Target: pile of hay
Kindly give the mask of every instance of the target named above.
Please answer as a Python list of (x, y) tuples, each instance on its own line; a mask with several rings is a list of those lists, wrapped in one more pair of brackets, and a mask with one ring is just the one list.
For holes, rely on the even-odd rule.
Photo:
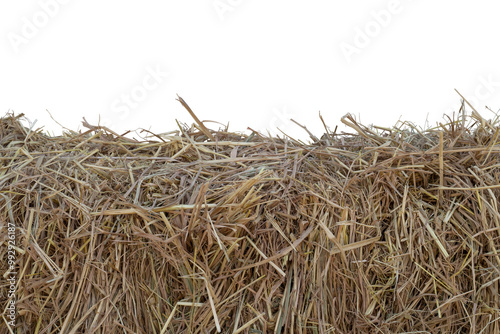
[(353, 129), (354, 134), (328, 132), (321, 138), (307, 144), (289, 137), (271, 138), (252, 131), (251, 136), (207, 129), (202, 122), (165, 134), (150, 134), (149, 139), (136, 140), (84, 122), (89, 131), (79, 133), (71, 131), (56, 137), (22, 126), (19, 116), (8, 115), (0, 120), (0, 169), (1, 275), (0, 304), (4, 317), (0, 325), (0, 333), (8, 333), (6, 311), (7, 303), (7, 222), (17, 226), (16, 333), (408, 333), (500, 333), (500, 314), (500, 127), (496, 120), (488, 121), (475, 112), (424, 131), (404, 122), (393, 128), (365, 127), (348, 115), (341, 120)]

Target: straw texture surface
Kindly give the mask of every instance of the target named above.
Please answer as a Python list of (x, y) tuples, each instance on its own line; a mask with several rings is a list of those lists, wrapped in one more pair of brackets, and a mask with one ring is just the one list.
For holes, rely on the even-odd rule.
[[(166, 134), (141, 133), (148, 138), (138, 140), (83, 122), (89, 130), (55, 137), (21, 125), (20, 116), (8, 115), (0, 120), (0, 273), (7, 273), (7, 222), (16, 225), (17, 267), (17, 330), (21, 333), (408, 333), (500, 333), (500, 211), (500, 129), (496, 120), (486, 120), (475, 111), (425, 131), (405, 122), (390, 129), (364, 126), (348, 115), (341, 119), (353, 133), (335, 133), (326, 128), (324, 135), (307, 143), (288, 137), (276, 138), (253, 132), (247, 136), (223, 129), (209, 130), (199, 119), (192, 127), (182, 126)], [(6, 281), (1, 278), (0, 303), (3, 314), (8, 303)], [(5, 318), (0, 323), (0, 333), (9, 333)]]

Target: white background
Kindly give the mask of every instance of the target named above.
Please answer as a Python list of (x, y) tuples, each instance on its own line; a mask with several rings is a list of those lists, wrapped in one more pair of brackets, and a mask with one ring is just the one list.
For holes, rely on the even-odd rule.
[[(393, 126), (400, 118), (424, 126), (427, 119), (431, 126), (458, 109), (460, 101), (456, 88), (488, 119), (493, 115), (485, 106), (497, 111), (500, 106), (500, 26), (498, 1), (433, 1), (415, 0), (353, 1), (233, 0), (169, 1), (24, 0), (0, 2), (0, 112), (24, 113), (32, 121), (58, 135), (62, 130), (49, 116), (48, 110), (59, 123), (73, 130), (80, 129), (82, 116), (95, 125), (99, 121), (115, 130), (146, 128), (160, 133), (177, 129), (176, 120), (191, 124), (193, 120), (176, 99), (177, 94), (184, 98), (200, 119), (229, 123), (231, 131), (244, 131), (249, 127), (259, 130), (268, 129), (275, 134), (278, 128), (304, 140), (308, 135), (288, 119), (293, 118), (320, 136), (325, 131), (318, 116), (319, 110), (332, 130), (346, 113), (352, 113), (365, 124)], [(216, 129), (221, 125), (208, 122), (209, 127)]]

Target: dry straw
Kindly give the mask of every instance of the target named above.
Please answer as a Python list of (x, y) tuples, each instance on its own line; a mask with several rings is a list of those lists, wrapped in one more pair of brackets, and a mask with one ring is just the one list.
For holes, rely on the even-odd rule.
[[(208, 129), (180, 98), (197, 123), (166, 134), (152, 134), (146, 139), (136, 140), (84, 122), (88, 132), (69, 132), (56, 137), (23, 126), (19, 116), (8, 115), (0, 120), (0, 170), (1, 274), (7, 273), (7, 222), (17, 225), (17, 333), (381, 333), (500, 333), (500, 211), (500, 128), (497, 120), (485, 120), (475, 111), (425, 131), (405, 122), (391, 128), (365, 127), (349, 115), (342, 119), (355, 133), (327, 133), (307, 144), (287, 136), (270, 138), (254, 131), (249, 135)], [(6, 323), (7, 281), (2, 277), (0, 300), (2, 311), (0, 333), (10, 333)]]

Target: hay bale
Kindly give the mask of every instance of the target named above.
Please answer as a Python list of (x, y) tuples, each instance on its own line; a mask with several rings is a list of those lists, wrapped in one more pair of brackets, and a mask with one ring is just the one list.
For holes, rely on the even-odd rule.
[[(16, 225), (17, 329), (23, 333), (382, 333), (410, 332), (449, 333), (500, 333), (500, 213), (500, 165), (499, 124), (474, 113), (423, 131), (406, 122), (391, 129), (363, 126), (348, 115), (341, 120), (352, 128), (355, 134), (328, 133), (308, 145), (292, 138), (269, 138), (255, 132), (248, 136), (223, 130), (211, 131), (201, 123), (139, 141), (84, 122), (87, 132), (69, 132), (57, 137), (23, 127), (18, 116), (8, 115), (0, 120), (0, 221), (4, 232), (8, 223)], [(7, 233), (1, 233), (1, 274), (7, 273)], [(0, 305), (5, 311), (10, 299), (2, 288)], [(0, 331), (8, 334), (5, 316)]]

